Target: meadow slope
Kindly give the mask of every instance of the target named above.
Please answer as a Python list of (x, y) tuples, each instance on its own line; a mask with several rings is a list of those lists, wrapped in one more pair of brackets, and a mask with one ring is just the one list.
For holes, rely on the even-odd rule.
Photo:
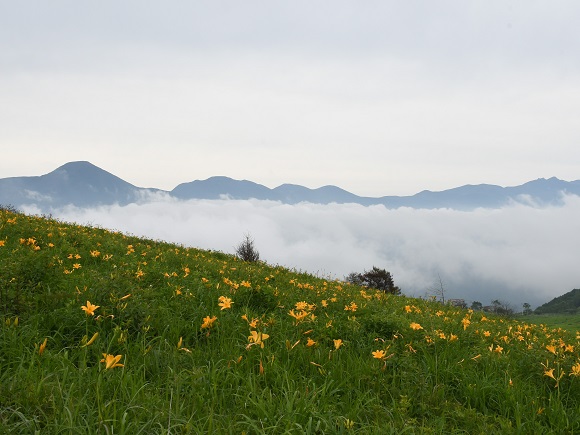
[(99, 228), (69, 224), (46, 217), (28, 216), (5, 208), (0, 211), (0, 433), (149, 434), (223, 433), (227, 434), (338, 433), (376, 434), (425, 433), (505, 434), (516, 433), (580, 433), (580, 333), (525, 323), (420, 300), (323, 279), (263, 263), (244, 263), (234, 256), (141, 238)]

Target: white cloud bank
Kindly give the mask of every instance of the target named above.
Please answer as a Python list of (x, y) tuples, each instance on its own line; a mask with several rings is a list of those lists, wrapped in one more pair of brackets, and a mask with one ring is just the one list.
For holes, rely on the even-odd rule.
[(406, 208), (390, 210), (381, 206), (297, 204), (289, 205), (269, 201), (203, 200), (179, 201), (165, 196), (140, 204), (83, 209), (72, 207), (53, 211), (54, 216), (63, 220), (96, 225), (154, 239), (164, 240), (190, 246), (232, 253), (246, 232), (251, 234), (262, 259), (271, 264), (277, 264), (321, 275), (342, 278), (350, 272), (368, 269), (375, 265), (391, 272), (397, 285), (408, 295), (423, 296), (437, 286), (440, 277), (446, 290), (446, 296), (480, 301), (485, 305), (496, 299), (512, 303), (517, 310), (524, 301), (536, 306), (580, 286), (580, 197), (569, 196), (562, 207), (537, 208), (519, 204), (499, 209), (480, 209), (468, 212), (447, 209), (421, 210)]

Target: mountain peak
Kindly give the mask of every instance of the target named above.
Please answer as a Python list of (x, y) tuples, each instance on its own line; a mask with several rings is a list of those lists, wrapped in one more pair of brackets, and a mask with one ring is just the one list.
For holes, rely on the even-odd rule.
[(0, 198), (0, 203), (5, 202), (20, 206), (33, 203), (40, 207), (59, 207), (71, 204), (79, 206), (85, 206), (116, 203), (123, 204), (134, 202), (138, 199), (140, 189), (87, 161), (77, 161), (67, 163), (47, 174), (35, 177), (25, 177), (0, 180), (2, 194)]
[(57, 168), (57, 170), (72, 167), (94, 167), (96, 168), (97, 166), (88, 161), (71, 161), (73, 162), (68, 162)]
[(59, 167), (53, 171), (43, 176), (44, 180), (64, 180), (77, 185), (77, 187), (90, 186), (97, 188), (111, 189), (115, 190), (121, 186), (135, 188), (133, 185), (87, 161), (76, 161), (69, 162)]
[(60, 173), (67, 172), (65, 173), (75, 174), (91, 172), (95, 172), (108, 173), (108, 172), (87, 161), (75, 161), (71, 162), (68, 162), (52, 171), (48, 175), (55, 173)]

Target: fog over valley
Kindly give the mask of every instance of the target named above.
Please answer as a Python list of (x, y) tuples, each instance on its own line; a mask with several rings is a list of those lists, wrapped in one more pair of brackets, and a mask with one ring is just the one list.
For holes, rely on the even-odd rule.
[[(245, 234), (251, 235), (262, 260), (326, 277), (342, 279), (350, 272), (361, 272), (374, 266), (388, 270), (405, 295), (421, 297), (432, 294), (442, 282), (446, 298), (463, 298), (469, 304), (475, 300), (487, 305), (496, 299), (510, 303), (517, 312), (525, 301), (534, 307), (580, 286), (580, 218), (580, 196), (565, 196), (563, 206), (533, 207), (519, 203), (496, 209), (481, 208), (471, 211), (444, 209), (431, 210), (406, 208), (388, 209), (381, 205), (367, 207), (356, 204), (320, 204), (302, 203), (291, 205), (273, 201), (245, 200), (178, 200), (160, 192), (137, 204), (114, 205), (86, 208), (71, 206), (52, 210), (52, 216), (66, 221), (93, 225), (149, 238), (173, 242), (186, 246), (232, 253)], [(34, 205), (22, 208), (26, 213), (41, 213)]]

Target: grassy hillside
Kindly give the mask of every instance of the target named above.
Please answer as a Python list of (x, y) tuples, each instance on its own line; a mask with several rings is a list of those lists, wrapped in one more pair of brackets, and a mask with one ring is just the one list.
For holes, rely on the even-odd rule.
[(534, 312), (537, 314), (580, 314), (580, 289), (573, 289), (567, 293), (553, 299), (537, 308)]
[(580, 433), (580, 334), (512, 321), (422, 300), (391, 295), (339, 282), (331, 282), (262, 263), (244, 263), (229, 255), (137, 238), (118, 233), (0, 210), (0, 433), (194, 434), (199, 433), (253, 434), (318, 433), (398, 434), (403, 433)]
[(569, 331), (580, 331), (580, 314), (543, 314), (539, 315), (535, 314), (523, 315), (518, 317), (518, 320), (529, 323), (538, 324), (550, 328), (561, 328), (566, 329)]

